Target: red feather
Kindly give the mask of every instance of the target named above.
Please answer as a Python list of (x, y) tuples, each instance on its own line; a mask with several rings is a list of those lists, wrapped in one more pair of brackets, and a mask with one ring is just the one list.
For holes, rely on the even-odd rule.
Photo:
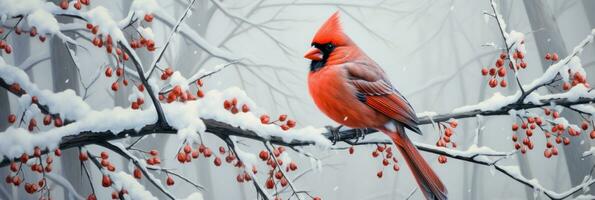
[(338, 11), (331, 15), (327, 20), (319, 29), (315, 35), (313, 39), (312, 43), (322, 44), (331, 43), (336, 46), (340, 46), (345, 44), (350, 40), (343, 32), (341, 24), (339, 17), (339, 13)]

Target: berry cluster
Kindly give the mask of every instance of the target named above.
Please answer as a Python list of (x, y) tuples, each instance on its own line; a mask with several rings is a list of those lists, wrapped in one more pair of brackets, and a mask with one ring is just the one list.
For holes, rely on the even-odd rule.
[[(10, 173), (6, 176), (5, 180), (7, 184), (11, 184), (18, 187), (24, 182), (24, 190), (29, 194), (40, 193), (40, 199), (49, 199), (49, 193), (51, 189), (48, 185), (46, 179), (46, 173), (50, 173), (52, 170), (53, 158), (51, 154), (46, 154), (43, 160), (42, 149), (38, 147), (35, 147), (33, 153), (33, 157), (31, 157), (25, 153), (20, 156), (19, 159), (10, 163), (9, 168)], [(27, 167), (29, 167), (31, 173), (41, 174), (41, 178), (28, 182), (26, 182), (24, 174)], [(62, 155), (61, 150), (57, 149), (54, 151), (54, 155), (58, 157)]]
[[(442, 147), (447, 148), (450, 143), (450, 147), (454, 149), (457, 148), (457, 144), (450, 138), (454, 135), (454, 130), (458, 125), (458, 123), (454, 118), (447, 123), (441, 122), (438, 124), (439, 129), (441, 133), (439, 138), (435, 145), (438, 147)], [(439, 155), (438, 158), (439, 163), (443, 164), (447, 162), (447, 157), (444, 155)]]
[[(392, 160), (393, 166), (393, 170), (396, 172), (400, 170), (400, 166), (398, 164), (398, 160), (396, 156), (393, 156), (393, 154), (391, 146), (387, 146), (386, 144), (382, 145), (377, 145), (376, 149), (371, 154), (373, 158), (377, 158), (377, 157), (381, 156), (382, 160), (382, 164), (383, 168), (389, 165)], [(377, 172), (376, 176), (379, 178), (383, 178), (383, 171), (381, 168), (381, 170)], [(349, 153), (353, 155), (353, 147), (349, 147)]]
[[(487, 67), (482, 68), (481, 72), (483, 76), (490, 76), (488, 83), (490, 87), (494, 88), (499, 85), (502, 87), (507, 87), (507, 83), (508, 84), (504, 78), (507, 74), (507, 70), (504, 66), (507, 60), (510, 60), (506, 52), (501, 52), (498, 59), (496, 61), (494, 67), (486, 68)], [(516, 50), (513, 54), (513, 58), (517, 66), (513, 66), (513, 62), (509, 61), (509, 69), (514, 70), (518, 70), (527, 68), (527, 64), (524, 60), (524, 54), (520, 51)]]
[[(82, 8), (82, 4), (83, 5), (87, 6), (90, 5), (90, 0), (76, 0), (73, 6), (76, 10), (80, 10)], [(59, 5), (63, 10), (67, 10), (69, 6), (69, 4), (68, 0), (62, 0)]]
[[(49, 115), (45, 115), (43, 119), (43, 125), (48, 126), (52, 123), (52, 119), (55, 127), (59, 127), (63, 126), (63, 122), (59, 115), (51, 115), (47, 114)], [(28, 129), (31, 133), (32, 132), (37, 128), (38, 128), (37, 121), (35, 117), (31, 117), (27, 125), (28, 125)], [(17, 117), (16, 115), (12, 113), (8, 115), (7, 120), (9, 124), (13, 124), (17, 121)], [(32, 96), (31, 99), (31, 104), (38, 104), (39, 100), (37, 96)], [(18, 84), (14, 84), (11, 86), (11, 90), (21, 91), (20, 90), (20, 86), (19, 88)], [(20, 120), (24, 120), (23, 115)]]
[[(538, 127), (543, 132), (546, 139), (546, 148), (544, 151), (544, 157), (549, 158), (558, 155), (558, 148), (553, 143), (551, 138), (554, 137), (555, 144), (560, 144), (569, 145), (571, 142), (570, 137), (578, 136), (582, 133), (580, 132), (588, 130), (590, 125), (592, 126), (592, 122), (584, 121), (582, 122), (579, 130), (562, 122), (562, 120), (556, 120), (561, 117), (558, 111), (553, 111), (548, 108), (543, 108), (544, 114), (548, 119), (545, 120), (538, 116), (533, 116), (529, 115), (525, 116), (517, 115), (521, 120), (521, 124), (520, 126), (516, 123), (511, 124), (513, 132), (512, 139), (515, 149), (519, 150), (523, 154), (534, 148), (534, 144), (531, 138)], [(524, 131), (524, 137), (520, 139), (519, 131)], [(595, 138), (595, 131), (592, 131), (590, 135), (592, 139)]]
[[(237, 98), (233, 98), (230, 100), (225, 100), (223, 103), (223, 105), (224, 109), (228, 110), (233, 114), (237, 114), (239, 111)], [(248, 105), (247, 104), (243, 104), (241, 107), (241, 111), (245, 113), (250, 111), (250, 109)]]
[(260, 116), (260, 120), (262, 124), (274, 124), (279, 126), (283, 130), (288, 130), (295, 127), (297, 122), (295, 120), (289, 119), (288, 121), (288, 117), (286, 114), (282, 114), (278, 116), (277, 120), (273, 121), (270, 121), (270, 117), (266, 114), (264, 114)]

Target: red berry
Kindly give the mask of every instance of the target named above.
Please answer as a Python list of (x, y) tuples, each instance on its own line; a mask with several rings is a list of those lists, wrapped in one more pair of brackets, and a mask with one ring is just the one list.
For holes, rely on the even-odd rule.
[(109, 176), (105, 175), (103, 175), (102, 180), (102, 186), (105, 187), (110, 187), (112, 184), (112, 182)]
[(550, 149), (545, 149), (544, 151), (544, 155), (546, 158), (550, 158), (552, 155), (552, 153)]
[(270, 119), (271, 118), (267, 115), (261, 115), (260, 118), (261, 123), (264, 124), (268, 124)]
[(11, 54), (12, 50), (12, 46), (10, 44), (6, 44), (5, 48), (4, 49), (6, 54)]
[(295, 127), (296, 123), (296, 121), (294, 120), (288, 120), (287, 123), (286, 123), (289, 128), (291, 128)]
[(378, 178), (382, 178), (383, 174), (383, 172), (382, 171), (378, 171), (380, 172), (376, 172), (378, 173), (376, 174)]
[(177, 155), (177, 160), (181, 163), (185, 163), (187, 159), (187, 157), (185, 153), (183, 152), (179, 152)]
[(43, 119), (43, 124), (47, 126), (48, 125), (51, 123), (51, 116), (49, 115), (45, 115)]
[(68, 7), (69, 5), (67, 0), (62, 0), (60, 3), (60, 7), (65, 10), (69, 8)]
[(289, 165), (290, 170), (293, 171), (297, 170), (298, 167), (296, 163), (292, 161)]
[(286, 131), (287, 130), (289, 129), (289, 126), (285, 124), (284, 124), (280, 126), (282, 130)]
[(512, 131), (517, 131), (519, 127), (517, 123), (514, 123), (512, 126)]
[(550, 60), (551, 58), (552, 57), (550, 53), (546, 53), (545, 58), (545, 60)]
[(583, 121), (581, 125), (581, 127), (583, 130), (587, 130), (589, 126), (588, 122), (587, 121)]
[(496, 79), (493, 78), (489, 80), (489, 86), (492, 88), (496, 87), (498, 83)]
[(63, 154), (62, 153), (60, 149), (56, 149), (54, 152), (55, 155), (59, 157)]
[(249, 109), (248, 105), (244, 104), (242, 106), (242, 112), (244, 112), (245, 113), (250, 111), (250, 107)]
[(174, 185), (175, 181), (174, 183), (173, 177), (169, 176), (168, 175), (166, 182), (167, 185), (170, 186)]
[(76, 1), (74, 5), (73, 5), (75, 9), (80, 10), (81, 9), (81, 5), (80, 1)]
[(550, 150), (552, 150), (552, 154), (554, 155), (558, 155), (558, 149), (555, 147), (554, 147)]
[(12, 178), (12, 182), (15, 186), (19, 186), (21, 182), (21, 180), (19, 176), (15, 176)]
[(146, 22), (152, 22), (153, 18), (154, 18), (152, 14), (145, 14), (144, 19)]
[(217, 156), (214, 160), (214, 165), (216, 166), (220, 166), (222, 163), (221, 158)]
[(12, 114), (11, 113), (8, 117), (8, 121), (11, 125), (12, 124), (16, 122), (16, 115)]
[(283, 122), (284, 121), (287, 119), (287, 115), (283, 114), (279, 116), (278, 120)]
[(236, 180), (241, 183), (244, 182), (244, 175), (243, 174), (239, 174), (236, 176)]
[(101, 151), (100, 157), (103, 159), (108, 159), (109, 158), (109, 154), (105, 151), (103, 151), (102, 153)]
[(264, 161), (268, 160), (269, 158), (269, 153), (267, 151), (263, 150), (261, 150), (259, 154), (259, 157)]
[(553, 61), (558, 61), (559, 58), (557, 53), (553, 53), (551, 59)]
[(17, 172), (18, 168), (17, 164), (15, 162), (11, 162), (10, 166), (10, 170), (13, 172)]
[(485, 76), (488, 74), (488, 69), (484, 67), (483, 69), (482, 67), (481, 73), (484, 77)]
[(500, 67), (503, 66), (504, 62), (504, 60), (499, 58), (498, 60), (497, 58), (496, 64), (495, 62), (496, 67)]
[(118, 91), (119, 86), (117, 81), (115, 82), (113, 82), (111, 86), (111, 89), (114, 91)]
[(36, 157), (40, 157), (41, 155), (41, 148), (40, 148), (36, 146), (35, 148), (34, 146), (34, 151), (33, 155)]
[(206, 148), (204, 151), (205, 158), (206, 156), (207, 158), (211, 156), (212, 154), (212, 152), (210, 148)]
[(197, 95), (196, 93), (197, 97), (202, 98), (204, 97), (204, 93), (203, 90), (199, 90), (201, 89), (197, 90)]
[(133, 173), (135, 178), (137, 179), (141, 179), (142, 175), (142, 173), (140, 169), (139, 168), (135, 168)]
[(441, 154), (438, 158), (439, 163), (443, 164), (447, 162), (447, 160), (446, 156), (442, 155)]
[(349, 151), (348, 149), (349, 153), (349, 154), (353, 154), (354, 152), (354, 147), (353, 146), (349, 147)]
[(500, 68), (499, 68), (498, 72), (498, 76), (503, 77), (506, 75), (506, 68), (502, 68), (504, 67)]
[(191, 153), (192, 149), (190, 146), (191, 145), (186, 144), (183, 149), (186, 154)]
[(63, 122), (59, 116), (56, 116), (54, 119), (54, 126), (57, 127), (61, 127), (63, 124)]
[(225, 100), (223, 106), (224, 104), (224, 108), (227, 110), (229, 110), (231, 107), (231, 102), (227, 100)]
[(268, 178), (266, 182), (266, 185), (267, 189), (273, 189), (274, 187), (274, 182), (272, 178)]

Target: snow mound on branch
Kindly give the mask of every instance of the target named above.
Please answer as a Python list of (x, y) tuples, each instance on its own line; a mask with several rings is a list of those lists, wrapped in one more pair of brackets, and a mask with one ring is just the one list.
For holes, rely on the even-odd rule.
[(140, 18), (144, 17), (145, 14), (151, 14), (155, 12), (160, 10), (161, 8), (158, 3), (154, 0), (134, 0), (131, 5), (129, 13), (129, 15), (133, 15), (132, 14), (136, 15), (136, 18)]
[(477, 110), (486, 111), (491, 111), (498, 110), (505, 106), (513, 103), (517, 101), (521, 94), (522, 93), (518, 92), (513, 95), (509, 96), (505, 96), (498, 92), (497, 92), (493, 94), (493, 96), (477, 104), (460, 107), (453, 110), (454, 113), (460, 113)]
[(120, 171), (121, 172), (111, 173), (111, 178), (113, 179), (115, 186), (113, 186), (119, 189), (120, 190), (125, 188), (128, 192), (127, 196), (131, 199), (134, 200), (157, 200), (157, 198), (144, 188), (144, 186), (132, 176), (124, 172)]
[(111, 45), (116, 45), (115, 43), (119, 41), (126, 41), (125, 37), (120, 28), (118, 22), (114, 21), (108, 9), (102, 6), (98, 6), (85, 13), (83, 13), (80, 15), (87, 19), (89, 23), (99, 27), (98, 34), (101, 33), (105, 35), (109, 35), (112, 37), (114, 44)]
[[(247, 95), (244, 91), (237, 87), (232, 87), (221, 92), (216, 90), (212, 90), (206, 93), (205, 98), (198, 101), (201, 105), (200, 116), (204, 118), (225, 122), (233, 126), (247, 130), (251, 130), (260, 136), (266, 138), (277, 137), (281, 138), (285, 142), (292, 142), (293, 140), (308, 141), (314, 142), (317, 145), (330, 147), (330, 141), (321, 134), (327, 131), (323, 128), (316, 128), (309, 126), (303, 128), (284, 131), (278, 126), (273, 124), (262, 124), (259, 117), (254, 114), (259, 113), (259, 109)], [(247, 113), (240, 112), (236, 114), (233, 114), (223, 108), (223, 102), (237, 97), (238, 103), (238, 107), (246, 103), (252, 111)]]
[(542, 75), (542, 76), (532, 81), (532, 84), (522, 86), (525, 88), (533, 88), (546, 83), (554, 79), (557, 74), (560, 74), (565, 81), (569, 79), (568, 69), (570, 69), (574, 72), (578, 72), (585, 76), (584, 70), (577, 55), (581, 53), (586, 45), (592, 41), (595, 34), (595, 29), (593, 29), (591, 33), (582, 41), (573, 50), (569, 55), (558, 62), (550, 66)]
[(7, 20), (20, 15), (25, 17), (25, 19), (30, 27), (36, 27), (37, 31), (40, 35), (44, 35), (48, 34), (52, 35), (56, 35), (64, 41), (74, 44), (76, 44), (76, 42), (62, 33), (60, 31), (60, 26), (55, 17), (54, 18), (54, 13), (58, 12), (62, 12), (61, 9), (51, 2), (47, 2), (40, 0), (2, 0), (0, 3), (0, 23), (3, 23)]
[[(32, 134), (24, 128), (10, 127), (4, 131), (0, 146), (0, 154), (13, 158), (19, 156), (23, 153), (32, 153), (35, 146), (44, 149), (55, 149), (63, 137), (74, 135), (84, 132), (91, 134), (98, 132), (107, 132), (118, 133), (122, 131), (131, 129), (138, 130), (147, 125), (154, 124), (157, 120), (156, 110), (152, 105), (143, 110), (135, 110), (128, 108), (115, 107), (110, 109), (94, 110), (80, 97), (71, 90), (55, 93), (48, 90), (40, 90), (35, 84), (31, 83), (26, 73), (19, 68), (6, 64), (0, 57), (0, 77), (8, 84), (18, 83), (28, 94), (21, 98), (21, 104), (30, 104), (30, 96), (37, 96), (41, 105), (47, 105), (48, 111), (53, 114), (59, 114), (64, 120), (75, 121), (62, 127), (45, 130)], [(196, 101), (180, 102), (174, 102), (170, 104), (161, 104), (163, 108), (166, 119), (171, 126), (178, 130), (178, 138), (196, 142), (199, 136), (195, 133), (204, 133), (207, 129), (202, 119), (212, 119), (227, 123), (233, 126), (252, 131), (263, 138), (281, 138), (288, 143), (294, 140), (309, 142), (322, 147), (327, 147), (331, 145), (330, 141), (321, 134), (327, 130), (323, 128), (306, 127), (299, 129), (291, 129), (284, 132), (279, 126), (272, 124), (262, 124), (256, 113), (261, 113), (256, 105), (243, 90), (234, 87), (221, 91), (213, 90), (206, 93), (205, 97)], [(245, 113), (241, 112), (234, 114), (223, 108), (223, 101), (237, 98), (238, 106), (248, 105), (252, 111)], [(26, 117), (32, 117), (40, 112), (36, 105), (26, 105), (32, 110), (27, 113)]]
[[(157, 119), (154, 108), (145, 110), (135, 110), (118, 107), (98, 111), (94, 110), (71, 90), (66, 90), (58, 93), (54, 93), (48, 90), (40, 90), (35, 84), (31, 83), (25, 72), (18, 68), (7, 64), (0, 57), (0, 77), (8, 84), (17, 83), (29, 94), (20, 99), (32, 96), (37, 96), (40, 104), (46, 105), (49, 111), (54, 114), (59, 114), (63, 120), (71, 120), (76, 122), (71, 123), (59, 128), (55, 128), (31, 134), (25, 128), (10, 127), (4, 131), (0, 145), (0, 154), (12, 157), (17, 157), (24, 153), (32, 153), (33, 149), (37, 146), (43, 149), (47, 148), (52, 149), (56, 148), (63, 137), (80, 133), (85, 131), (98, 132), (109, 131), (117, 133), (127, 129), (133, 129), (137, 130), (149, 124), (155, 123)], [(39, 113), (34, 105), (33, 111), (26, 115), (27, 119), (31, 118), (33, 114)], [(24, 102), (30, 102), (30, 100), (21, 100)]]

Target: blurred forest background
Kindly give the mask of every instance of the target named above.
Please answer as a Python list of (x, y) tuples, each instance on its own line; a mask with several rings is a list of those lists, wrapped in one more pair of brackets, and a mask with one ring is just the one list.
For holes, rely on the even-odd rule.
[[(306, 80), (310, 62), (301, 56), (309, 48), (311, 39), (318, 28), (333, 12), (340, 10), (345, 31), (356, 43), (385, 69), (394, 85), (406, 96), (418, 113), (426, 111), (446, 113), (457, 107), (478, 102), (497, 92), (510, 95), (516, 91), (516, 86), (494, 89), (487, 87), (487, 81), (480, 73), (481, 68), (491, 65), (500, 53), (490, 43), (502, 46), (502, 39), (495, 21), (481, 13), (492, 10), (488, 1), (451, 0), (443, 1), (432, 0), (318, 1), (292, 0), (199, 0), (185, 23), (201, 35), (212, 45), (235, 56), (244, 58), (243, 64), (231, 66), (205, 80), (205, 89), (218, 89), (239, 86), (246, 90), (259, 106), (265, 108), (272, 114), (288, 114), (298, 121), (298, 126), (311, 125), (319, 127), (336, 124), (319, 112), (308, 95)], [(539, 76), (547, 66), (542, 59), (546, 52), (557, 52), (562, 58), (595, 27), (595, 1), (587, 0), (534, 0), (514, 1), (496, 1), (510, 31), (515, 30), (526, 34), (528, 69), (520, 72), (521, 82), (525, 83)], [(374, 146), (358, 146), (352, 156), (343, 151), (314, 152), (324, 162), (322, 171), (309, 170), (309, 159), (301, 158), (301, 171), (309, 171), (294, 183), (300, 188), (312, 191), (325, 199), (404, 199), (417, 187), (408, 170), (402, 170), (396, 173), (389, 169), (381, 180), (375, 174), (383, 166), (370, 156)], [(43, 89), (59, 91), (69, 88), (88, 95), (87, 100), (96, 109), (129, 105), (127, 95), (115, 94), (109, 89), (110, 82), (100, 78), (91, 88), (85, 88), (98, 73), (99, 66), (108, 64), (105, 53), (101, 49), (76, 50), (82, 64), (80, 77), (74, 67), (62, 42), (54, 38), (42, 43), (35, 39), (11, 36), (7, 39), (16, 49), (11, 55), (1, 55), (7, 62), (18, 66), (34, 55), (46, 60), (26, 70), (31, 78)], [(446, 164), (439, 164), (436, 155), (423, 153), (448, 187), (450, 199), (533, 199), (534, 191), (490, 168), (452, 159)], [(561, 192), (582, 182), (594, 163), (592, 157), (581, 158), (581, 154), (592, 145), (590, 139), (573, 139), (573, 145), (561, 148), (561, 155), (548, 160), (543, 156), (544, 138), (536, 138), (536, 149), (524, 155), (516, 154), (502, 163), (509, 165), (519, 165), (524, 176), (537, 179), (545, 187)], [(173, 136), (160, 135), (143, 141), (140, 147), (159, 149), (163, 155), (172, 155), (163, 159), (164, 166), (176, 168), (187, 177), (207, 187), (203, 194), (205, 199), (255, 199), (254, 187), (250, 184), (238, 184), (235, 179), (238, 169), (227, 166), (217, 168), (209, 161), (200, 159), (192, 164), (182, 166), (174, 159), (179, 143)], [(463, 119), (453, 138), (463, 150), (472, 145), (487, 146), (500, 151), (512, 151), (510, 116)], [(165, 53), (164, 62), (186, 75), (230, 61), (213, 55), (196, 46), (193, 41), (178, 35)], [(54, 166), (83, 194), (88, 194), (89, 189), (76, 159), (78, 150), (67, 150), (60, 164)], [(114, 19), (125, 18), (131, 4), (130, 0), (94, 0), (91, 7), (100, 5), (109, 9)], [(160, 0), (160, 6), (177, 20), (189, 4), (183, 0)], [(16, 113), (18, 109), (16, 98), (2, 90), (0, 94), (0, 113)], [(171, 29), (171, 25), (156, 21), (151, 25), (155, 35), (156, 47), (160, 47)], [(433, 145), (438, 136), (434, 126), (422, 126), (424, 136), (410, 135), (414, 140)], [(582, 56), (582, 62), (587, 72), (595, 72), (595, 50), (589, 45)], [(180, 184), (170, 189), (179, 196), (189, 195), (194, 188), (188, 185)], [(28, 198), (25, 192), (2, 183), (1, 187), (18, 199)], [(153, 59), (153, 54), (141, 48), (139, 54), (147, 67)], [(207, 142), (212, 148), (224, 144), (218, 138), (207, 134)], [(89, 40), (89, 35), (69, 33), (81, 41)], [(244, 150), (259, 151), (246, 140)], [(411, 199), (423, 199), (419, 191), (414, 193)], [(7, 128), (6, 120), (0, 120), (0, 130)], [(121, 166), (128, 166), (127, 162), (114, 162)], [(5, 177), (6, 170), (0, 170), (0, 177)], [(60, 192), (55, 192), (55, 199), (61, 199)], [(381, 133), (368, 137), (384, 137)], [(148, 190), (157, 191), (147, 183)]]

